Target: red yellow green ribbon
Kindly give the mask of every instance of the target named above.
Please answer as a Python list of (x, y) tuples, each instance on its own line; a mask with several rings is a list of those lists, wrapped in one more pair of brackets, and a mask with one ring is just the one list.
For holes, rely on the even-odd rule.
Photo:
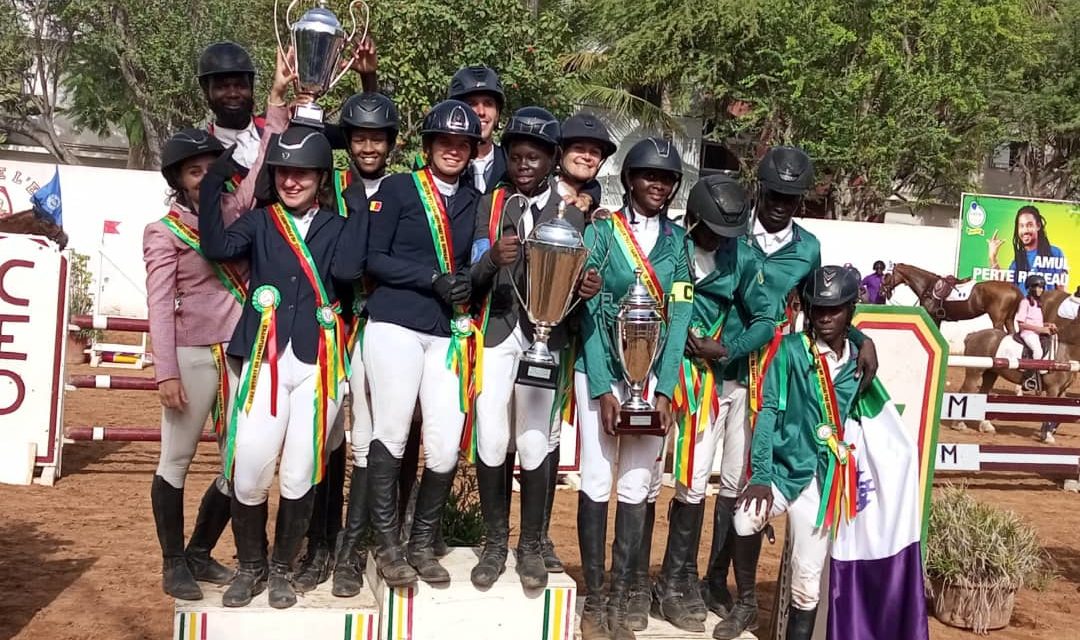
[(638, 243), (630, 229), (622, 211), (612, 213), (611, 222), (620, 248), (628, 263), (636, 270), (640, 270), (643, 282), (650, 294), (657, 303), (659, 312), (666, 318), (667, 309), (664, 303), (666, 298), (662, 284), (647, 256)]
[[(459, 407), (465, 418), (460, 446), (463, 453), (475, 455), (474, 442), (475, 436), (475, 401), (482, 388), (483, 328), (472, 318), (467, 305), (456, 305), (451, 323), (451, 339), (446, 360), (447, 367), (457, 375), (459, 380)], [(428, 167), (412, 172), (412, 177), (427, 218), (439, 267), (440, 273), (453, 273), (455, 269), (452, 235), (444, 201), (434, 184), (434, 179)]]
[(215, 402), (212, 408), (212, 419), (215, 435), (219, 440), (226, 436), (227, 421), (226, 416), (226, 410), (230, 393), (224, 349), (222, 343), (210, 344), (211, 351), (218, 376), (218, 383), (216, 391)]
[[(204, 257), (201, 248), (200, 238), (197, 230), (184, 222), (181, 218), (180, 213), (174, 209), (169, 211), (167, 215), (161, 218), (161, 222), (183, 242), (196, 252), (199, 256)], [(232, 265), (207, 260), (221, 283), (241, 305), (245, 302), (247, 284)]]
[[(681, 365), (679, 382), (676, 386), (673, 403), (678, 423), (674, 445), (674, 480), (687, 488), (692, 485), (696, 448), (698, 436), (706, 431), (719, 412), (719, 397), (716, 391), (715, 375), (709, 363), (684, 357)], [(726, 313), (722, 313), (708, 330), (698, 325), (695, 329), (702, 336), (716, 341), (720, 338)]]
[(827, 450), (828, 465), (823, 484), (823, 491), (815, 526), (828, 528), (834, 538), (842, 521), (849, 522), (856, 516), (858, 509), (857, 465), (854, 453), (854, 446), (843, 441), (844, 431), (835, 390), (828, 367), (826, 356), (820, 353), (816, 344), (805, 334), (803, 340), (807, 355), (815, 369), (815, 377), (817, 384), (817, 398), (823, 422), (816, 427), (814, 436), (819, 445)]
[(270, 369), (271, 385), (270, 407), (271, 415), (276, 416), (277, 392), (278, 387), (276, 323), (275, 311), (281, 301), (280, 291), (271, 285), (263, 285), (254, 290), (250, 303), (260, 314), (260, 322), (248, 360), (247, 370), (241, 381), (229, 423), (225, 447), (225, 474), (228, 479), (232, 479), (233, 464), (235, 459), (235, 447), (237, 423), (239, 412), (249, 413), (254, 399), (264, 354)]
[(353, 175), (351, 169), (340, 169), (335, 171), (333, 180), (335, 197), (338, 215), (348, 218), (348, 209), (344, 197), (344, 193), (353, 182)]
[(755, 423), (763, 401), (763, 386), (765, 375), (780, 347), (780, 342), (784, 334), (795, 327), (795, 313), (790, 300), (785, 305), (782, 318), (777, 321), (773, 336), (769, 343), (757, 351), (753, 351), (749, 354), (748, 381), (750, 416), (751, 428)]
[(268, 210), (275, 226), (295, 255), (316, 296), (316, 319), (320, 328), (317, 352), (318, 374), (316, 378), (315, 411), (315, 426), (313, 436), (313, 446), (316, 463), (314, 467), (312, 483), (316, 484), (322, 480), (325, 463), (325, 448), (328, 428), (327, 409), (328, 400), (338, 400), (338, 386), (349, 377), (349, 364), (346, 346), (346, 334), (339, 301), (331, 302), (323, 283), (313, 256), (299, 232), (292, 215), (288, 213), (280, 203), (275, 203)]

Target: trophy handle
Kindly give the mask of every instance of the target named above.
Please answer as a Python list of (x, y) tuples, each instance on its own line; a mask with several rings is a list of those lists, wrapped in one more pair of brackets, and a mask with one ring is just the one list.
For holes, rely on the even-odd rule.
[[(370, 22), (370, 8), (365, 0), (352, 0), (348, 6), (349, 15), (352, 21), (352, 30), (348, 36), (346, 41), (351, 44), (353, 50), (350, 61), (343, 69), (339, 70), (336, 76), (332, 77), (328, 85), (328, 89), (339, 83), (351, 67), (351, 59), (355, 59), (357, 53), (356, 48), (358, 44), (368, 37)], [(363, 18), (363, 30), (362, 35), (359, 41), (355, 40), (355, 36), (357, 31), (359, 22), (357, 19), (355, 9), (358, 5), (362, 8)]]
[[(275, 0), (274, 5), (273, 17), (274, 25), (274, 33), (279, 51), (283, 57), (286, 67), (291, 74), (297, 74), (296, 68), (292, 65), (292, 61), (287, 54), (287, 50), (283, 45), (279, 30), (280, 24), (278, 14), (278, 7), (281, 0)], [(300, 0), (291, 0), (286, 9), (285, 14), (285, 19), (287, 28), (291, 27), (291, 22), (290, 18), (291, 12), (298, 3), (299, 5)]]

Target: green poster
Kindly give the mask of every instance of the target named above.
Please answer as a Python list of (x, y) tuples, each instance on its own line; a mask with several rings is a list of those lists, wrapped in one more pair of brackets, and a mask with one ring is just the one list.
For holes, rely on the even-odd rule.
[(1025, 292), (1024, 282), (1029, 274), (1040, 274), (1046, 279), (1048, 289), (1062, 288), (1071, 292), (1077, 286), (1069, 284), (1069, 263), (1072, 258), (1080, 259), (1080, 203), (1060, 201), (964, 193), (961, 206), (961, 227), (956, 273), (959, 278), (972, 277), (974, 281), (999, 280), (1013, 283)]

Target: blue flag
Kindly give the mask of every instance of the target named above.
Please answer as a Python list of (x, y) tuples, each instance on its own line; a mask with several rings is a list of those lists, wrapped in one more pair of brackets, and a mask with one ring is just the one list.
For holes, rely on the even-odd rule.
[(45, 185), (37, 190), (31, 197), (31, 201), (35, 210), (38, 214), (52, 219), (55, 224), (62, 226), (62, 213), (61, 188), (58, 169), (56, 169), (53, 178)]

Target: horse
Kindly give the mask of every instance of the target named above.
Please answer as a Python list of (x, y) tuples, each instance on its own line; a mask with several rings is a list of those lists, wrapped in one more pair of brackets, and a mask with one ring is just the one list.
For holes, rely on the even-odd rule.
[(967, 283), (971, 279), (957, 280), (951, 276), (944, 277), (908, 264), (898, 263), (883, 280), (882, 292), (886, 299), (890, 298), (896, 286), (906, 284), (917, 296), (920, 303), (939, 327), (943, 320), (954, 321), (971, 319), (985, 314), (989, 315), (994, 327), (1008, 333), (1013, 332), (1013, 321), (1023, 295), (1016, 286), (1002, 281), (987, 281), (975, 283), (966, 300), (947, 301), (947, 297), (956, 285)]
[(37, 213), (32, 208), (0, 218), (0, 233), (4, 233), (20, 235), (34, 235), (43, 236), (57, 244), (60, 250), (65, 249), (68, 242), (68, 237), (61, 227), (48, 218)]
[[(995, 328), (973, 332), (964, 339), (964, 355), (971, 356), (1010, 357), (1020, 357), (1022, 346), (1002, 330)], [(960, 393), (990, 393), (999, 376), (1019, 386), (1022, 381), (1023, 372), (1015, 369), (994, 368), (986, 370), (971, 368), (965, 370), (965, 377), (960, 389)], [(1054, 361), (1065, 362), (1080, 357), (1080, 322), (1069, 320), (1059, 320), (1058, 346)], [(1040, 376), (1044, 395), (1051, 397), (1062, 397), (1073, 381), (1075, 373), (1065, 371), (1052, 371)], [(1043, 312), (1047, 322), (1058, 320), (1057, 309), (1068, 296), (1064, 291), (1054, 290), (1043, 295)], [(1040, 438), (1045, 444), (1052, 444), (1058, 423), (1044, 422), (1041, 427)], [(996, 430), (987, 419), (979, 423), (979, 431), (992, 434)], [(959, 430), (968, 429), (963, 421), (958, 421), (952, 428)]]

